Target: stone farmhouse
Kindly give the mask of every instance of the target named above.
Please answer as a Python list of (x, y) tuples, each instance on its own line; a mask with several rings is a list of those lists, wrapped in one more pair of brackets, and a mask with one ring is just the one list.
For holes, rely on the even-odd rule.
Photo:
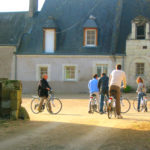
[(21, 80), (23, 84), (23, 91), (26, 93), (31, 93), (37, 91), (37, 84), (43, 74), (47, 73), (49, 77), (48, 80), (55, 91), (63, 93), (81, 93), (88, 92), (88, 82), (94, 73), (98, 73), (99, 75), (104, 72), (108, 75), (114, 68), (116, 64), (121, 63), (127, 75), (128, 85), (136, 87), (136, 81), (137, 76), (142, 76), (145, 80), (147, 86), (150, 85), (150, 23), (150, 0), (70, 0), (46, 0), (41, 11), (38, 11), (38, 0), (30, 0), (29, 12), (16, 12), (0, 13), (0, 78), (5, 78)]

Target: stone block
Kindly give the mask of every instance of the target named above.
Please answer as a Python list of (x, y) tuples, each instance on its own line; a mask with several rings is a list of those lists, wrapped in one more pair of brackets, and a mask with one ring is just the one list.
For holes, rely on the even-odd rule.
[(10, 104), (11, 110), (19, 110), (19, 109), (21, 106), (21, 99), (22, 91), (20, 90), (12, 90), (10, 94), (10, 98), (11, 102)]
[(10, 108), (1, 108), (0, 111), (0, 117), (9, 119), (10, 118), (10, 114), (11, 112)]
[(12, 84), (15, 90), (21, 90), (22, 89), (22, 85), (21, 81), (15, 80), (10, 80), (9, 83)]
[(11, 111), (10, 115), (10, 119), (15, 120), (17, 120), (19, 117), (19, 110), (15, 110)]
[(21, 107), (19, 113), (19, 119), (28, 120), (30, 120), (29, 114), (28, 113), (24, 107)]

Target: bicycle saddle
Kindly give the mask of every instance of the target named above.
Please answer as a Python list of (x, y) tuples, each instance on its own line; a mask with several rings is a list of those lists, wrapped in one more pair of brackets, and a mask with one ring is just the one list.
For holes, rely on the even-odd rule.
[(93, 97), (97, 96), (95, 95), (97, 94), (92, 94)]
[(115, 90), (111, 90), (110, 92), (112, 96), (116, 95), (117, 91)]

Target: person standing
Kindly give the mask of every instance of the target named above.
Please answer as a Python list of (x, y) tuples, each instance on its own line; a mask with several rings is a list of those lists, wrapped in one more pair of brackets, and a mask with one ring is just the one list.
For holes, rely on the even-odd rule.
[[(141, 99), (143, 99), (143, 96), (146, 96), (146, 87), (145, 87), (143, 79), (140, 77), (138, 77), (136, 81), (138, 85), (136, 93), (137, 91), (138, 95), (138, 104), (137, 109), (139, 113), (140, 111), (140, 107)], [(146, 110), (144, 111), (147, 111), (147, 107)]]
[[(47, 73), (46, 75), (45, 73), (39, 83), (38, 88), (38, 94), (41, 99), (40, 102), (38, 109), (39, 112), (41, 112), (41, 109), (45, 98), (47, 101), (48, 95), (48, 91), (52, 90), (51, 89), (51, 88), (47, 81), (48, 77)], [(49, 107), (49, 111), (51, 111), (51, 105), (47, 106)]]
[(115, 91), (114, 95), (116, 98), (116, 110), (118, 118), (118, 119), (122, 119), (123, 118), (120, 113), (121, 112), (120, 101), (120, 91), (122, 81), (123, 83), (123, 87), (126, 88), (126, 77), (125, 72), (121, 70), (121, 65), (119, 64), (117, 65), (116, 66), (116, 70), (113, 70), (110, 75), (110, 79), (108, 80), (110, 80), (109, 85), (109, 95), (112, 96), (113, 91)]
[[(96, 95), (96, 99), (98, 108), (99, 108), (99, 95), (98, 82), (98, 76), (96, 73), (94, 76), (93, 74), (93, 79), (89, 81), (88, 85), (90, 96), (91, 98), (92, 94), (94, 94)], [(90, 107), (90, 103), (91, 103), (89, 100), (89, 109), (88, 113), (91, 113)]]
[(100, 93), (100, 114), (101, 114), (105, 113), (103, 111), (104, 100), (104, 96), (107, 95), (108, 98), (109, 81), (109, 79), (105, 73), (102, 73), (100, 80), (99, 78), (98, 86)]

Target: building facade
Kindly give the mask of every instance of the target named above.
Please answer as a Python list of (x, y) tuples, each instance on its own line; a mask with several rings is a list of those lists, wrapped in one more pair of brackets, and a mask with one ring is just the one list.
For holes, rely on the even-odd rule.
[(113, 69), (114, 69), (116, 64), (121, 63), (127, 75), (128, 84), (134, 88), (136, 87), (136, 78), (140, 75), (145, 79), (147, 87), (150, 85), (150, 81), (149, 77), (150, 73), (149, 65), (150, 49), (150, 36), (149, 32), (150, 28), (149, 22), (150, 2), (146, 0), (142, 2), (135, 0), (91, 0), (68, 0), (60, 2), (60, 0), (46, 0), (41, 12), (37, 12), (38, 0), (30, 0), (29, 12), (11, 13), (0, 13), (0, 17), (1, 21), (0, 26), (1, 33), (0, 44), (1, 57), (0, 62), (1, 71), (0, 77), (21, 80), (23, 83), (23, 91), (26, 93), (32, 93), (37, 91), (37, 84), (43, 74), (48, 73), (48, 80), (55, 91), (62, 93), (84, 93), (88, 92), (88, 82), (94, 73), (98, 73), (100, 76), (104, 71), (108, 76)]

